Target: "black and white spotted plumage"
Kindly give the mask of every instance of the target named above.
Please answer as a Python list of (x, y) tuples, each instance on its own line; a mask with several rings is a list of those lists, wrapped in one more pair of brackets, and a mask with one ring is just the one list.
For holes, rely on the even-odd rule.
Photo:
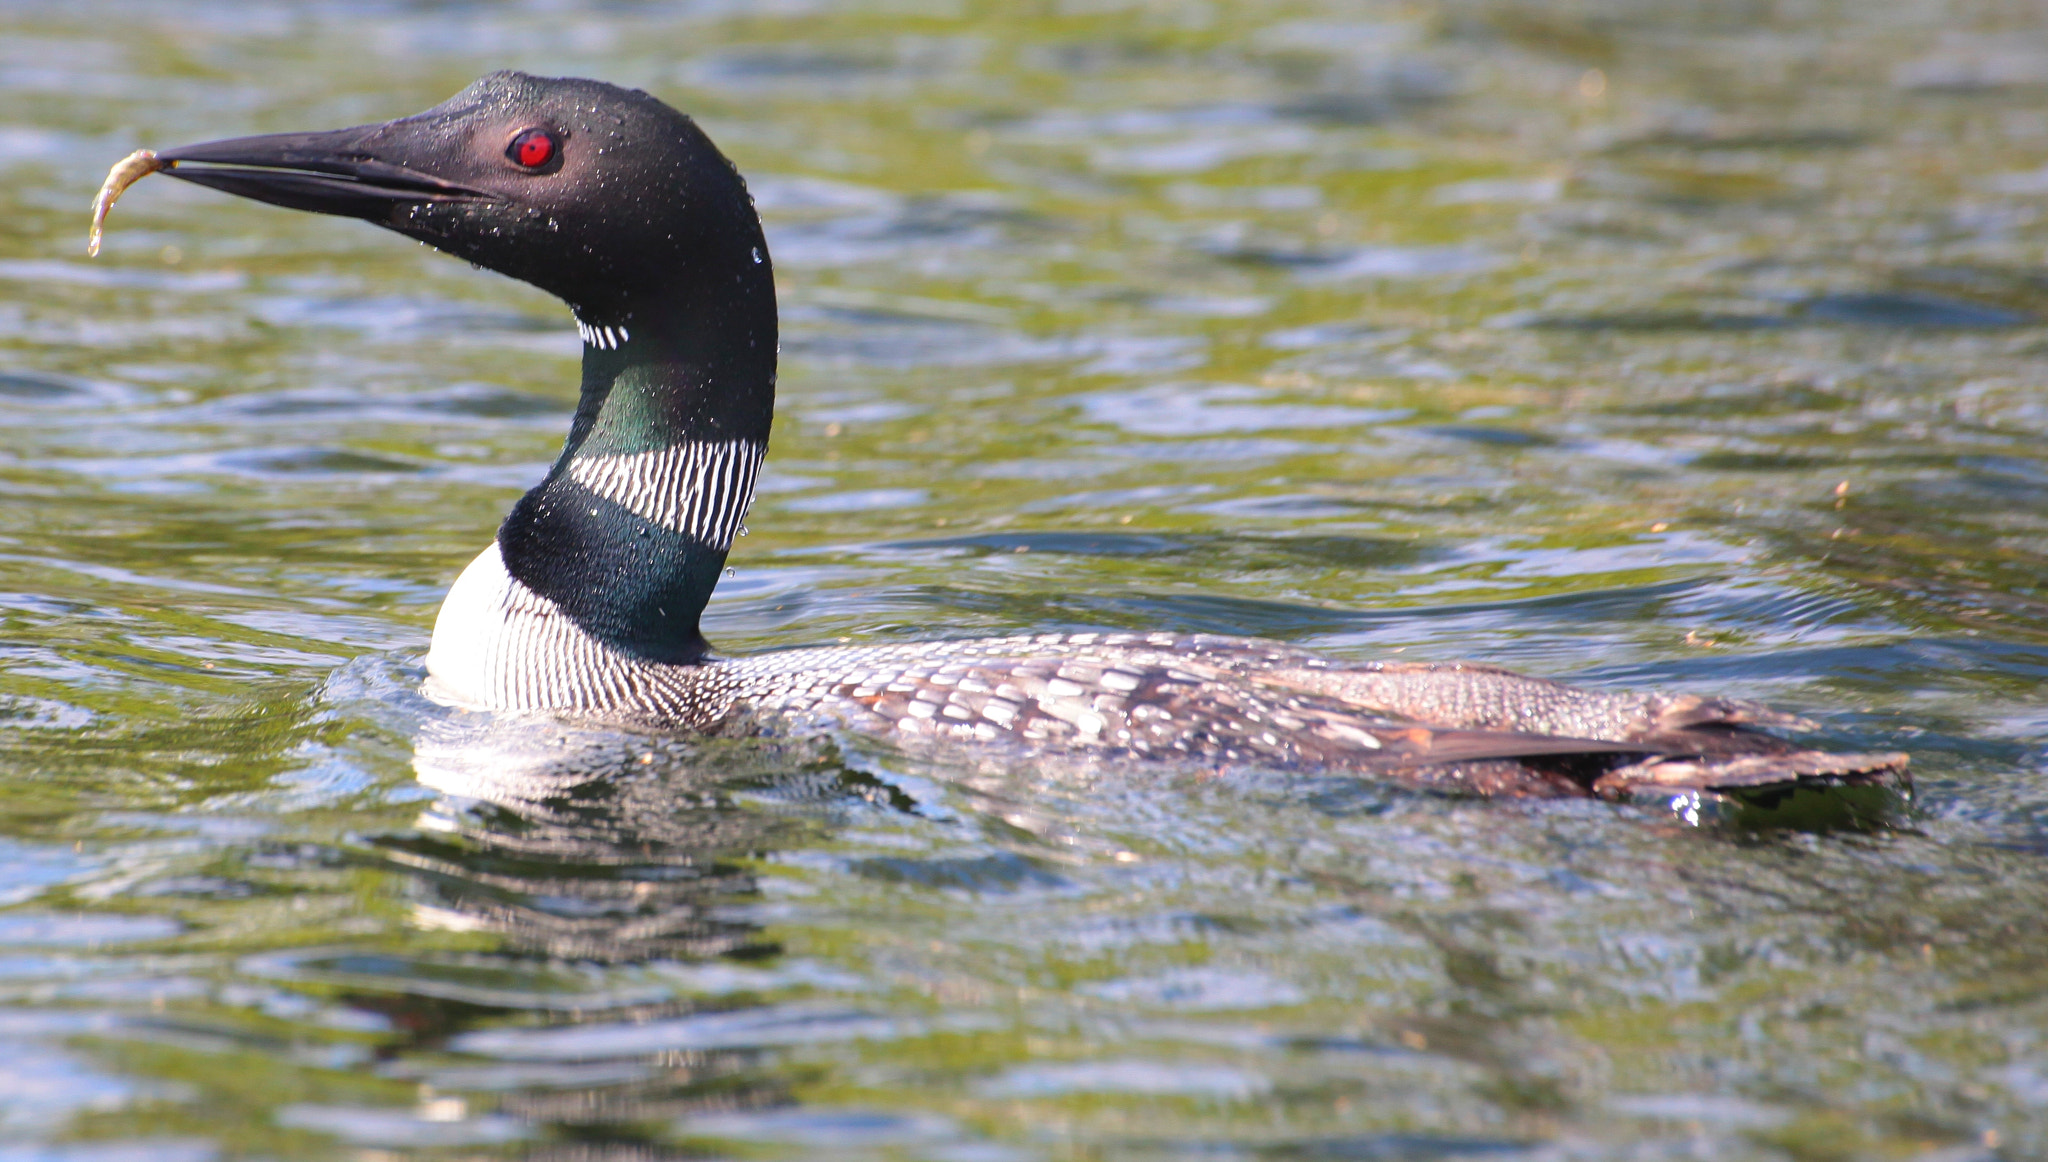
[[(1355, 771), (1472, 793), (1526, 795), (1620, 794), (1639, 786), (1678, 788), (1872, 777), (1896, 770), (1903, 755), (1827, 755), (1754, 730), (1798, 721), (1740, 701), (1588, 691), (1487, 667), (1343, 663), (1277, 643), (1205, 635), (1085, 633), (798, 649), (684, 665), (649, 664), (609, 651), (492, 566), (488, 551), (452, 592), (434, 643), (438, 655), (462, 633), (457, 603), (489, 593), (500, 633), (462, 645), (463, 664), (430, 663), (441, 696), (486, 709), (547, 711), (695, 731), (829, 723), (887, 735), (907, 744), (992, 747), (1023, 753), (1059, 752), (1115, 760)], [(472, 574), (493, 584), (471, 590)]]

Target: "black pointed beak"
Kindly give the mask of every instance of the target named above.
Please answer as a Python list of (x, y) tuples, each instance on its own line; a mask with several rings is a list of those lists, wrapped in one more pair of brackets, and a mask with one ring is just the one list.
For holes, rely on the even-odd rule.
[(174, 177), (285, 208), (380, 221), (388, 219), (396, 207), (421, 203), (495, 200), (493, 195), (378, 157), (371, 140), (388, 126), (369, 126), (325, 132), (291, 133), (246, 137), (158, 150), (158, 161), (176, 164), (165, 172)]

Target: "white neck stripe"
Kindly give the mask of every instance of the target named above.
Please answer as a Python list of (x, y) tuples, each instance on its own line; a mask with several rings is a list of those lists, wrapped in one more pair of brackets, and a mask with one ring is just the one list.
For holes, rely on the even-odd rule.
[(584, 343), (595, 348), (606, 350), (616, 349), (621, 346), (631, 337), (625, 326), (595, 326), (584, 323), (579, 319), (577, 323), (577, 329)]
[(729, 548), (752, 501), (765, 447), (754, 441), (730, 440), (714, 442), (694, 441), (652, 451), (622, 455), (577, 457), (568, 462), (569, 477), (593, 492), (666, 529), (687, 535), (720, 550)]

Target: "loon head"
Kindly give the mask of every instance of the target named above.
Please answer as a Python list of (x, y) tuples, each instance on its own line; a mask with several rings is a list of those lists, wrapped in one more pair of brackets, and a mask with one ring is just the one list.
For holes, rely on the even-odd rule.
[[(247, 137), (157, 151), (173, 177), (288, 208), (364, 219), (549, 292), (571, 305), (584, 338), (582, 392), (562, 454), (545, 480), (519, 501), (471, 572), (505, 579), (512, 605), (538, 597), (543, 618), (564, 619), (608, 650), (658, 662), (689, 663), (705, 654), (698, 621), (750, 499), (772, 420), (777, 334), (773, 273), (757, 215), (739, 173), (691, 119), (644, 93), (588, 79), (489, 74), (432, 110), (388, 122), (329, 131)], [(443, 610), (443, 625), (488, 623), (461, 582)]]
[(586, 320), (612, 320), (640, 302), (673, 294), (679, 281), (711, 279), (719, 266), (766, 262), (754, 209), (736, 169), (691, 119), (645, 93), (582, 78), (544, 78), (506, 70), (483, 77), (439, 106), (398, 120), (337, 130), (245, 137), (157, 151), (173, 177), (288, 208), (365, 219), (481, 266), (532, 284), (566, 301)]

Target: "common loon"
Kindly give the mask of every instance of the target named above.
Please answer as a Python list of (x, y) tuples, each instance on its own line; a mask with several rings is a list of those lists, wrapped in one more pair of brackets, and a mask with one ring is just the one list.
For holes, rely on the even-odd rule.
[(773, 263), (744, 179), (692, 120), (645, 93), (590, 80), (497, 72), (417, 116), (342, 130), (247, 137), (168, 149), (108, 186), (112, 192), (153, 168), (212, 188), (290, 208), (364, 219), (551, 293), (571, 306), (584, 342), (581, 393), (563, 451), (543, 481), (515, 504), (493, 541), (459, 576), (440, 611), (427, 661), (429, 692), (444, 701), (487, 710), (548, 712), (684, 730), (711, 730), (735, 721), (831, 721), (904, 739), (1016, 747), (1032, 752), (1344, 771), (1478, 794), (1576, 796), (1903, 779), (1904, 754), (1825, 754), (1763, 731), (1804, 724), (1754, 703), (1697, 696), (1593, 692), (1481, 665), (1341, 661), (1269, 641), (1166, 633), (1066, 633), (714, 656), (698, 625), (752, 497), (771, 429), (778, 345)]

